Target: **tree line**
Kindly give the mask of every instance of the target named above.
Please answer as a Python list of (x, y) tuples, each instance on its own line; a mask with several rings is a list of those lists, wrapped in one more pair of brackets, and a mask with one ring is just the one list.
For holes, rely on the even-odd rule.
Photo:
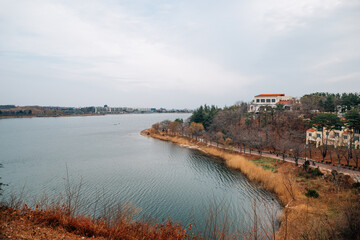
[(360, 93), (341, 93), (343, 94), (336, 93), (318, 92), (316, 93), (308, 94), (303, 96), (300, 100), (304, 110), (316, 110), (320, 112), (335, 112), (339, 111), (341, 112), (345, 112), (354, 108), (359, 109), (360, 105)]
[[(181, 135), (191, 137), (197, 139), (201, 138), (204, 142), (210, 142), (238, 148), (242, 151), (256, 151), (261, 154), (264, 151), (269, 151), (283, 157), (292, 156), (297, 164), (299, 157), (313, 157), (317, 150), (324, 162), (326, 157), (330, 158), (332, 163), (340, 163), (344, 158), (349, 166), (351, 162), (358, 167), (359, 161), (360, 150), (353, 147), (355, 139), (355, 133), (358, 133), (360, 128), (359, 94), (355, 93), (343, 94), (316, 93), (306, 95), (301, 98), (299, 103), (295, 103), (291, 111), (286, 110), (280, 106), (273, 108), (265, 108), (257, 113), (252, 113), (248, 112), (248, 103), (240, 102), (232, 106), (221, 108), (214, 106), (201, 106), (193, 112), (190, 118), (186, 120), (178, 119), (173, 122), (167, 120), (153, 125), (154, 130), (172, 135)], [(335, 129), (340, 129), (344, 126), (351, 132), (350, 147), (340, 147), (336, 148), (324, 144), (317, 149), (313, 143), (305, 146), (306, 130), (312, 127), (328, 129), (328, 131)], [(345, 106), (344, 116), (341, 118), (333, 112), (340, 105)], [(339, 101), (334, 105), (329, 103), (332, 101)]]
[(27, 110), (11, 111), (4, 111), (0, 110), (0, 116), (21, 116), (32, 115), (32, 110)]

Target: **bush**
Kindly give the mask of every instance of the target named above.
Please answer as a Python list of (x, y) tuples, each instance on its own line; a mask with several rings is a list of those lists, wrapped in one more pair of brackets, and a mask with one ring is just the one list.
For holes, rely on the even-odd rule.
[(320, 168), (316, 168), (312, 170), (311, 173), (311, 175), (314, 177), (321, 176), (324, 174), (318, 169)]
[(316, 198), (320, 197), (319, 196), (318, 192), (316, 190), (310, 189), (309, 189), (307, 193), (304, 194), (308, 197)]

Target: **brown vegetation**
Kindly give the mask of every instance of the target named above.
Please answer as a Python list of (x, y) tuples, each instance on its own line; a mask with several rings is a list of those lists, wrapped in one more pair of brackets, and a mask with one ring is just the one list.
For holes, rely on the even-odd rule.
[(94, 219), (89, 216), (70, 216), (66, 208), (61, 206), (53, 207), (42, 210), (38, 209), (32, 210), (25, 205), (23, 209), (20, 210), (2, 206), (0, 210), (1, 218), (2, 239), (12, 239), (16, 238), (31, 239), (82, 239), (86, 238), (107, 239), (193, 239), (189, 233), (188, 229), (184, 229), (178, 224), (173, 223), (169, 220), (160, 224), (153, 222), (131, 221), (121, 210), (115, 211), (113, 216), (105, 216)]
[[(69, 232), (65, 229), (60, 226), (54, 227), (39, 223), (34, 220), (33, 213), (29, 211), (20, 211), (22, 210), (2, 206), (0, 209), (0, 239), (65, 239), (63, 240), (91, 239), (84, 236), (74, 234)], [(94, 238), (99, 240), (103, 240), (105, 238)]]

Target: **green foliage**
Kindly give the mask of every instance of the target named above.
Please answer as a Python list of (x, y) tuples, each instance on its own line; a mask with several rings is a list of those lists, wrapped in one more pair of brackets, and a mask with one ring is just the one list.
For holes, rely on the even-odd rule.
[(334, 114), (328, 113), (321, 113), (313, 117), (311, 124), (312, 122), (312, 126), (319, 128), (326, 128), (329, 130), (337, 128), (340, 128), (343, 124), (338, 116)]
[(271, 170), (273, 173), (274, 171), (275, 170), (273, 166), (269, 165), (268, 165), (264, 164), (266, 165), (261, 165), (261, 167), (265, 170)]
[(326, 98), (326, 99), (323, 104), (324, 111), (327, 112), (334, 112), (335, 110), (335, 101), (334, 103), (335, 97), (332, 95), (328, 95)]
[(298, 175), (307, 179), (313, 179), (323, 175), (323, 173), (317, 168), (311, 168), (307, 166), (306, 168), (303, 168), (303, 170), (299, 169), (298, 171)]
[(359, 130), (360, 128), (360, 111), (356, 109), (355, 109), (348, 111), (345, 115), (345, 121), (348, 128), (354, 130)]
[(308, 193), (305, 193), (305, 196), (314, 198), (318, 198), (319, 196), (318, 192), (316, 190), (310, 189), (306, 192)]
[(315, 168), (309, 171), (309, 172), (312, 176), (313, 177), (323, 176), (322, 175), (324, 174), (318, 169), (320, 168)]
[(352, 108), (359, 108), (360, 104), (360, 97), (359, 93), (347, 93), (339, 94), (340, 93), (333, 94), (335, 93), (315, 92), (317, 93), (313, 93), (305, 95), (301, 98), (301, 102), (306, 104), (310, 104), (312, 108), (318, 110), (328, 112), (332, 112), (336, 111), (338, 106), (340, 106), (343, 108), (342, 111), (354, 109)]
[(284, 107), (284, 105), (282, 104), (277, 104), (275, 110), (279, 112), (281, 112), (285, 110)]
[(270, 158), (262, 158), (260, 159), (254, 159), (250, 160), (253, 161), (256, 165), (261, 167), (265, 170), (269, 170), (273, 172), (277, 169), (276, 164), (279, 160)]
[(204, 126), (205, 130), (207, 130), (213, 121), (214, 117), (215, 117), (219, 110), (219, 108), (218, 108), (213, 105), (210, 107), (205, 104), (204, 106), (200, 106), (199, 108), (195, 110), (190, 118), (190, 122), (200, 123)]
[(184, 122), (183, 119), (178, 118), (174, 120), (176, 121), (174, 122), (183, 123)]
[(343, 93), (341, 97), (341, 105), (347, 108), (345, 109), (347, 110), (351, 110), (353, 108), (359, 108), (360, 102), (360, 95), (357, 93)]

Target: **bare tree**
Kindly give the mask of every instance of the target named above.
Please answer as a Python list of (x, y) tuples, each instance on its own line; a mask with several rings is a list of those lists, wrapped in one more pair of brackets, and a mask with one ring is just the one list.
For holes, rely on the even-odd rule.
[(341, 159), (344, 158), (347, 152), (346, 148), (345, 150), (344, 147), (340, 146), (339, 146), (335, 148), (334, 147), (334, 151), (336, 155), (338, 162), (338, 164), (341, 164)]
[(303, 154), (304, 150), (304, 148), (302, 144), (297, 142), (289, 142), (289, 144), (290, 152), (292, 153), (295, 163), (296, 166), (298, 166), (298, 161), (302, 154)]

